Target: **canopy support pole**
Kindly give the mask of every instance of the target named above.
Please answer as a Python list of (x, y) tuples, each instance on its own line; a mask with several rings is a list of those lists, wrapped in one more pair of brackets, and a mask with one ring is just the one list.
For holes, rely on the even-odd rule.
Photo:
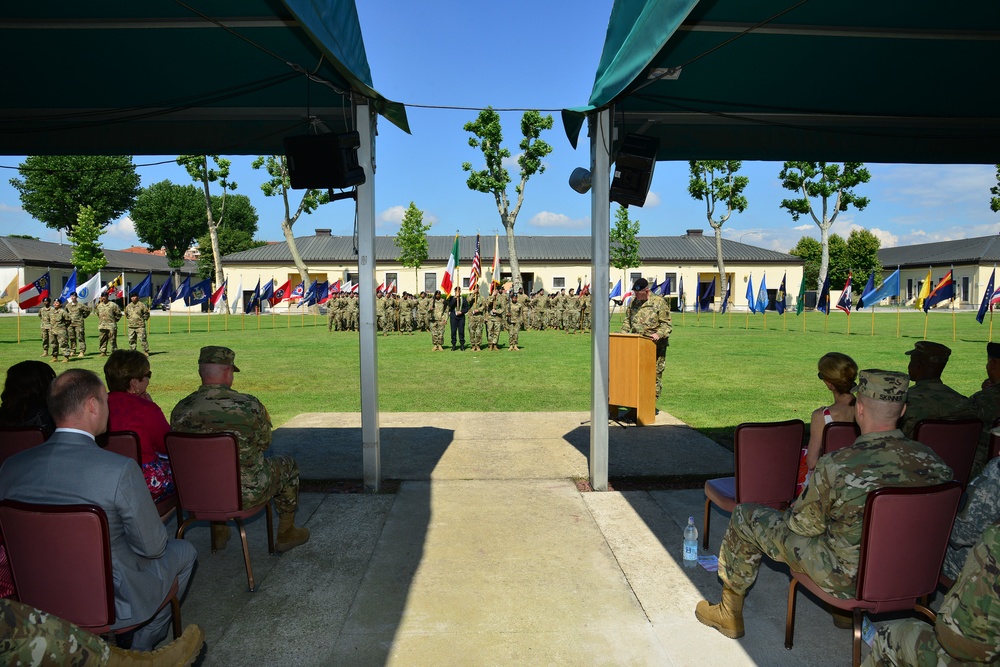
[(610, 109), (602, 109), (588, 116), (591, 145), (591, 221), (591, 257), (592, 329), (591, 420), (589, 462), (590, 486), (595, 491), (608, 491), (609, 385), (609, 350), (610, 316), (608, 311), (610, 271), (610, 149), (612, 142)]

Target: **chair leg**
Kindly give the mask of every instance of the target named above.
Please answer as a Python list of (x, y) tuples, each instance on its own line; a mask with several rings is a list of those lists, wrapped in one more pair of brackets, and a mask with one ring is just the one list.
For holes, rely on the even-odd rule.
[(266, 523), (268, 536), (268, 545), (269, 555), (273, 556), (275, 554), (274, 543), (274, 533), (272, 520), (271, 505), (269, 501), (265, 506)]
[(173, 633), (174, 639), (176, 639), (182, 634), (181, 621), (180, 603), (177, 597), (175, 595), (170, 602), (172, 609)]
[(238, 527), (241, 539), (249, 589), (249, 592), (255, 592), (255, 586), (252, 569), (245, 528), (242, 521), (238, 517), (235, 521)]
[(210, 536), (211, 554), (215, 554), (217, 551), (217, 546), (215, 533), (214, 528), (219, 522), (210, 522), (209, 526), (210, 530)]
[(936, 614), (932, 610), (925, 606), (921, 604), (915, 604), (914, 609), (921, 614), (933, 625), (936, 621)]
[(857, 608), (853, 610), (853, 667), (860, 667), (861, 659), (862, 624), (864, 612), (861, 608)]
[(703, 524), (703, 549), (708, 550), (709, 546), (710, 513), (711, 509), (711, 500), (706, 497)]
[(786, 614), (786, 619), (785, 638), (784, 645), (786, 649), (791, 650), (793, 646), (794, 620), (795, 610), (795, 594), (798, 581), (792, 577), (789, 586)]
[(194, 521), (194, 517), (189, 517), (189, 518), (180, 523), (176, 535), (176, 539), (183, 539), (184, 534), (188, 526)]

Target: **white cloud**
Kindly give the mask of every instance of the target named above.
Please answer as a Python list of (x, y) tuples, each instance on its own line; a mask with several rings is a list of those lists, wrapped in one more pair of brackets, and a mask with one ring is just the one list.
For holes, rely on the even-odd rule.
[(869, 231), (877, 238), (881, 241), (881, 248), (895, 247), (899, 245), (899, 237), (886, 230), (883, 230), (879, 228), (871, 228)]
[[(385, 229), (399, 226), (408, 208), (400, 205), (388, 207), (377, 216), (376, 223), (376, 228), (381, 229)], [(437, 217), (423, 210), (423, 223), (432, 226), (438, 221)]]
[(878, 197), (882, 200), (894, 202), (902, 201), (919, 208), (940, 207), (953, 207), (958, 203), (973, 203), (988, 207), (990, 187), (996, 185), (996, 167), (991, 165), (894, 165), (874, 166), (870, 167), (872, 174), (872, 184), (881, 187)]
[(0, 202), (0, 212), (7, 213), (23, 213), (24, 211), (22, 207), (18, 206), (13, 206)]
[(130, 240), (137, 239), (133, 221), (130, 217), (126, 216), (119, 220), (110, 224), (106, 227), (105, 232), (109, 238)]
[(564, 214), (542, 211), (533, 216), (529, 221), (529, 225), (541, 227), (568, 228), (566, 229), (584, 228), (589, 226), (590, 222), (589, 218), (577, 219), (573, 219)]
[(649, 191), (648, 193), (643, 207), (655, 207), (661, 204), (661, 198), (657, 193), (653, 191)]
[(796, 231), (810, 231), (815, 226), (811, 224), (802, 224), (791, 228)]
[(518, 153), (502, 159), (501, 164), (504, 168), (511, 169), (518, 169), (520, 168), (517, 161), (523, 153)]

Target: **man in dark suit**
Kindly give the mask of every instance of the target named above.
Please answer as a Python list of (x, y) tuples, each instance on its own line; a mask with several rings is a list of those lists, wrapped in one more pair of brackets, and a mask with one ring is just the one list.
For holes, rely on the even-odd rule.
[(453, 290), (453, 295), (448, 297), (446, 301), (446, 309), (449, 314), (451, 335), (452, 351), (457, 349), (457, 342), (460, 343), (461, 350), (465, 350), (465, 316), (470, 307), (467, 298), (461, 295), (461, 288), (457, 286)]
[(96, 504), (105, 510), (109, 526), (115, 595), (116, 629), (154, 619), (134, 633), (132, 646), (134, 650), (149, 651), (166, 636), (170, 617), (170, 605), (155, 613), (177, 577), (179, 597), (186, 591), (197, 555), (196, 549), (187, 541), (168, 538), (138, 464), (132, 459), (104, 450), (96, 444), (95, 437), (106, 430), (108, 415), (107, 392), (102, 381), (91, 370), (73, 369), (65, 372), (53, 381), (48, 398), (49, 410), (56, 424), (56, 430), (46, 443), (17, 454), (6, 461), (0, 469), (0, 498), (42, 504)]

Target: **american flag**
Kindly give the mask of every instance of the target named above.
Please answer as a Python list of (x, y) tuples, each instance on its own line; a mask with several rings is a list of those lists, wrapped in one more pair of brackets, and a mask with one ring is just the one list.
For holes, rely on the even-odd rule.
[(480, 237), (477, 233), (476, 248), (472, 262), (472, 266), (469, 282), (469, 288), (474, 288), (474, 287), (480, 278), (481, 272), (480, 241)]

